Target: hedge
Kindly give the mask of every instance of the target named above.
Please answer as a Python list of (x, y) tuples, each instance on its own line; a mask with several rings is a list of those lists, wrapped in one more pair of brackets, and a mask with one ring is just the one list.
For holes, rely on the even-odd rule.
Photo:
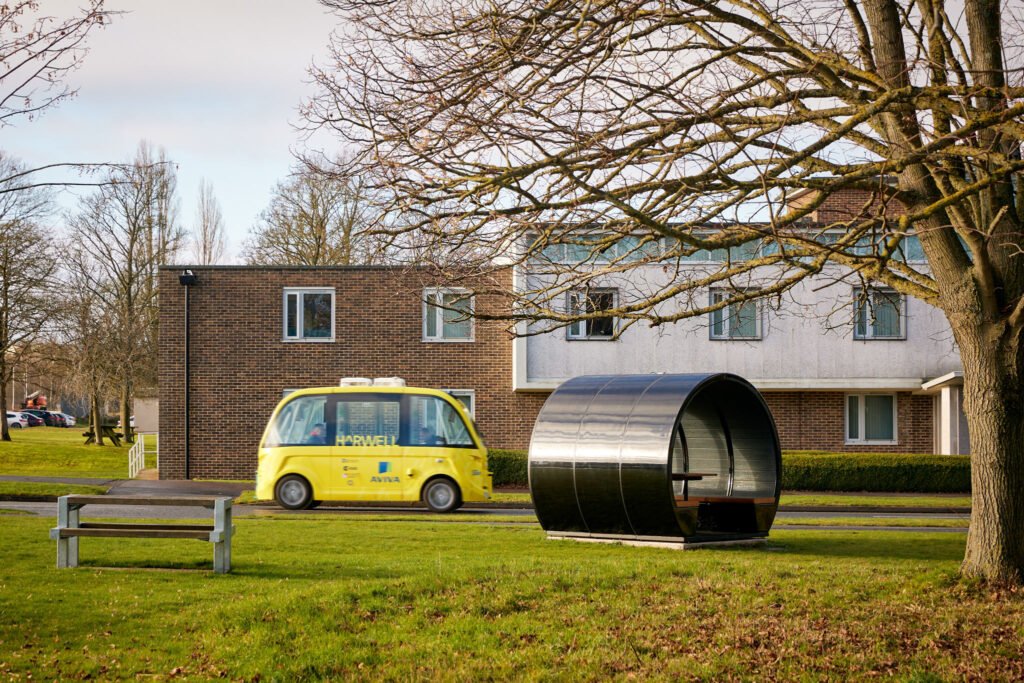
[(875, 453), (844, 453), (790, 452), (783, 454), (783, 473), (782, 486), (783, 490), (834, 491), (850, 492), (855, 491), (942, 493), (964, 493), (970, 491), (970, 456)]
[(521, 450), (488, 449), (488, 467), (492, 474), (494, 487), (524, 487), (528, 486), (527, 461), (527, 451)]
[[(970, 462), (968, 456), (876, 453), (843, 453), (798, 451), (783, 453), (783, 477), (782, 486), (783, 490), (830, 491), (850, 492), (859, 491), (938, 493), (964, 493), (970, 491)], [(527, 451), (491, 449), (489, 453), (489, 465), (495, 487), (527, 487)]]

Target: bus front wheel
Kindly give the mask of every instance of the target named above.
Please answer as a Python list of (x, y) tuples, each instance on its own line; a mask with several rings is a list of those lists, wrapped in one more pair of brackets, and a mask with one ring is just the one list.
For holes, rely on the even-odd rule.
[(443, 513), (454, 511), (461, 506), (461, 495), (456, 483), (443, 477), (430, 481), (424, 489), (422, 497), (424, 502), (432, 512)]
[(279, 480), (275, 488), (275, 499), (281, 507), (291, 510), (302, 510), (310, 507), (313, 502), (313, 493), (309, 482), (303, 477), (296, 475), (287, 475)]

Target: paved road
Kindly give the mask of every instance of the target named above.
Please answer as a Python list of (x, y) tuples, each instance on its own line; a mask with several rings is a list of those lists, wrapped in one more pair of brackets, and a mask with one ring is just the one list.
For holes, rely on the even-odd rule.
[[(851, 530), (965, 533), (965, 528), (932, 527), (874, 526), (820, 526), (786, 525), (786, 519), (807, 518), (825, 519), (846, 518), (885, 519), (893, 520), (906, 519), (970, 519), (966, 514), (940, 514), (924, 515), (917, 513), (839, 512), (780, 512), (773, 530)], [(426, 520), (434, 515), (420, 508), (402, 507), (325, 507), (311, 511), (293, 512), (270, 506), (235, 505), (232, 513), (237, 517), (246, 517), (294, 515), (316, 515), (320, 516), (372, 514), (419, 514)], [(193, 507), (117, 506), (91, 505), (83, 510), (83, 517), (110, 518), (149, 519), (202, 518)], [(15, 509), (46, 517), (56, 518), (56, 503), (37, 502), (0, 501), (0, 509)], [(490, 508), (465, 508), (452, 515), (452, 520), (457, 521), (460, 516), (474, 515), (531, 516), (534, 512), (529, 509)]]

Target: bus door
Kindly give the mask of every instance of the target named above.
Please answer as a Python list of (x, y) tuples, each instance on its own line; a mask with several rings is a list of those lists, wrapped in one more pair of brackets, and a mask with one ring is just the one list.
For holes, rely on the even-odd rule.
[(338, 394), (335, 409), (335, 432), (336, 474), (340, 496), (351, 499), (379, 499), (402, 500), (404, 480), (400, 445), (401, 403), (400, 394)]
[[(405, 451), (408, 464), (418, 475), (412, 483), (418, 491), (426, 477), (441, 473), (453, 476), (462, 486), (461, 477), (469, 474), (474, 464), (461, 454), (476, 448), (460, 410), (440, 397), (428, 395), (410, 395), (408, 399), (408, 447)], [(456, 451), (451, 449), (469, 449), (462, 451)]]

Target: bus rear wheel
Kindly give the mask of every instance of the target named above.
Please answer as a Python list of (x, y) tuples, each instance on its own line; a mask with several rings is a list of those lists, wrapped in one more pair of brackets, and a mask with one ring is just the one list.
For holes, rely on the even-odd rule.
[(440, 478), (430, 481), (423, 491), (422, 497), (424, 502), (432, 512), (445, 513), (453, 511), (461, 506), (461, 495), (457, 485), (451, 480), (444, 478)]
[(291, 510), (300, 510), (309, 508), (313, 502), (313, 493), (309, 482), (303, 477), (296, 475), (287, 475), (279, 480), (275, 487), (275, 499), (281, 507)]

